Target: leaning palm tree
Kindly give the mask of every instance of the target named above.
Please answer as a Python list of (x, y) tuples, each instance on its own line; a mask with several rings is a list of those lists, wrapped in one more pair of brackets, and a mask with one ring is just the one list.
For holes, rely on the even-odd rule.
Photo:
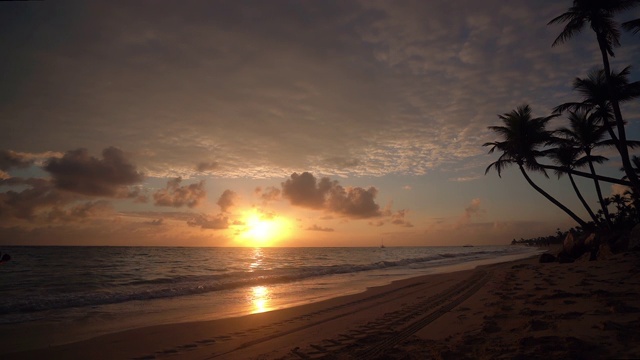
[(584, 165), (576, 160), (578, 160), (578, 156), (582, 151), (565, 141), (562, 141), (557, 148), (552, 149), (546, 154), (550, 159), (560, 167), (560, 169), (554, 171), (558, 178), (565, 174), (567, 174), (573, 188), (578, 198), (589, 215), (595, 224), (598, 224), (598, 219), (584, 198), (577, 185), (572, 174), (567, 170)]
[[(601, 163), (608, 160), (601, 156), (592, 155), (592, 150), (597, 147), (612, 145), (611, 141), (604, 140), (606, 130), (604, 126), (598, 125), (598, 120), (596, 115), (586, 111), (570, 111), (568, 118), (570, 124), (569, 128), (563, 127), (555, 131), (562, 136), (564, 140), (579, 149), (585, 155), (581, 158), (576, 160), (576, 165), (588, 164), (591, 174), (597, 175), (593, 163)], [(612, 226), (608, 209), (605, 203), (598, 178), (593, 179), (598, 198), (606, 223), (609, 228)]]
[(482, 146), (491, 146), (490, 154), (497, 150), (502, 151), (500, 157), (486, 168), (485, 175), (494, 167), (500, 177), (503, 169), (516, 163), (529, 185), (566, 213), (584, 228), (588, 224), (569, 209), (538, 186), (531, 179), (525, 169), (546, 173), (537, 161), (538, 157), (544, 156), (545, 152), (542, 148), (552, 140), (550, 132), (545, 129), (548, 122), (558, 115), (553, 115), (546, 117), (532, 118), (530, 105), (523, 105), (508, 113), (499, 116), (505, 125), (488, 127), (502, 137), (503, 141), (489, 142)]
[(620, 46), (620, 31), (617, 23), (614, 19), (614, 15), (618, 13), (640, 5), (640, 0), (573, 0), (573, 6), (566, 12), (551, 20), (548, 24), (561, 23), (567, 24), (551, 46), (559, 45), (584, 29), (588, 22), (591, 28), (595, 32), (602, 58), (605, 74), (607, 78), (607, 88), (615, 119), (618, 133), (619, 150), (626, 174), (636, 190), (640, 190), (640, 183), (632, 168), (627, 147), (624, 123), (618, 101), (614, 98), (612, 84), (609, 78), (611, 73), (609, 61), (609, 56), (615, 56), (612, 48)]

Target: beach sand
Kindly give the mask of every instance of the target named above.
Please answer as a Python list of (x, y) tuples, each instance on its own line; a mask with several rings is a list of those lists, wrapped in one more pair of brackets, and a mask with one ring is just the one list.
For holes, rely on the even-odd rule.
[[(370, 289), (365, 292), (298, 307), (228, 319), (147, 327), (99, 337), (75, 343), (18, 353), (4, 354), (3, 359), (324, 359), (432, 359), (593, 358), (640, 358), (640, 252), (617, 254), (606, 260), (588, 262), (539, 264), (536, 258), (479, 267), (473, 270), (425, 276), (395, 282), (389, 285)], [(27, 342), (30, 334), (22, 333), (15, 335)]]

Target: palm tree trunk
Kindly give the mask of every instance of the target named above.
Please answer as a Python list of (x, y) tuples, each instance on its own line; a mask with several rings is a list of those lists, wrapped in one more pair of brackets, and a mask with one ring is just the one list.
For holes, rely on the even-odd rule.
[(619, 146), (617, 146), (619, 152), (623, 163), (624, 170), (635, 191), (640, 193), (640, 183), (637, 176), (634, 171), (630, 161), (626, 139), (626, 134), (623, 120), (618, 100), (615, 98), (611, 82), (611, 76), (610, 65), (607, 52), (606, 38), (601, 33), (596, 33), (599, 46), (601, 53), (605, 73), (608, 95), (613, 108), (616, 121), (616, 125), (618, 132), (618, 140)]
[(585, 200), (575, 182), (573, 176), (569, 173), (568, 172), (568, 176), (575, 191), (577, 196), (586, 210), (594, 222), (594, 224), (598, 224), (598, 220), (595, 214), (594, 214), (592, 210)]
[(554, 170), (568, 173), (574, 175), (583, 177), (591, 179), (597, 179), (600, 181), (604, 181), (610, 183), (618, 184), (626, 186), (633, 186), (630, 182), (625, 180), (608, 177), (600, 175), (595, 175), (588, 173), (583, 172), (573, 169), (569, 169), (562, 167), (552, 165), (538, 164), (541, 167), (548, 170)]
[(613, 141), (614, 144), (619, 153), (620, 151), (620, 142), (613, 129), (611, 125), (607, 120), (609, 119), (603, 118), (603, 124), (609, 135)]
[(523, 175), (527, 181), (533, 188), (558, 207), (566, 213), (572, 218), (583, 228), (587, 228), (587, 223), (585, 222), (569, 209), (539, 187), (531, 180), (521, 164), (518, 164), (520, 170)]
[[(609, 212), (607, 206), (604, 202), (601, 189), (598, 181), (595, 177), (593, 180), (595, 185), (596, 191), (603, 213), (605, 217), (605, 222), (610, 230), (612, 227), (611, 220), (609, 216)], [(590, 151), (585, 151), (585, 153), (588, 158), (589, 167), (591, 172), (594, 176), (596, 175), (594, 167), (590, 155)]]

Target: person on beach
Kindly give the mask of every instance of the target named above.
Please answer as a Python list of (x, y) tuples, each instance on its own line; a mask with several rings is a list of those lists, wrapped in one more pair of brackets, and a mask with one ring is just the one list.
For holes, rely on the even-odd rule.
[(8, 262), (11, 258), (9, 254), (5, 253), (3, 256), (0, 251), (0, 255), (2, 255), (0, 258), (0, 264), (5, 263), (3, 262)]

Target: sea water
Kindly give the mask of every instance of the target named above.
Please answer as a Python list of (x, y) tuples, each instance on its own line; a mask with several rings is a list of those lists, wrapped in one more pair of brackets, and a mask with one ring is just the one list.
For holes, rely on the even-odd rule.
[(480, 247), (398, 247), (376, 248), (191, 248), (169, 247), (2, 247), (2, 251), (11, 255), (11, 261), (0, 265), (0, 327), (35, 324), (79, 325), (84, 324), (81, 332), (67, 339), (74, 340), (131, 328), (168, 323), (216, 319), (263, 312), (360, 292), (369, 287), (387, 284), (394, 280), (532, 256), (537, 249), (517, 246), (484, 246)]

